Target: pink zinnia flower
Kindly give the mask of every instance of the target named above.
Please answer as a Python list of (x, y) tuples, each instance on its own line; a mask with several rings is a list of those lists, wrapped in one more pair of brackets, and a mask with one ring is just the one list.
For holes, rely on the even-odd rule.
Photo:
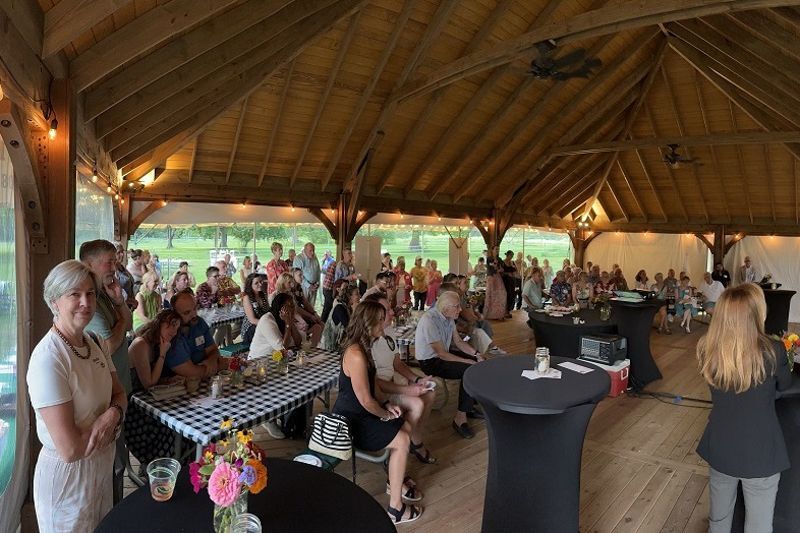
[(194, 489), (194, 493), (199, 493), (203, 483), (202, 479), (199, 473), (200, 465), (196, 462), (192, 462), (189, 466), (190, 477), (190, 481)]
[(238, 479), (239, 473), (233, 466), (224, 461), (215, 468), (209, 479), (208, 486), (209, 495), (212, 501), (216, 504), (223, 507), (228, 507), (232, 505), (241, 492), (241, 484)]

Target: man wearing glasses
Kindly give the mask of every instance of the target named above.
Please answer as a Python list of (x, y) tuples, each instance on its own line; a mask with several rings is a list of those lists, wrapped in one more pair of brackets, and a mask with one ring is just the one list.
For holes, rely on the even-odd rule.
[[(423, 315), (417, 326), (415, 337), (415, 355), (423, 371), (428, 375), (436, 376), (446, 379), (461, 379), (468, 366), (484, 360), (482, 354), (471, 346), (456, 333), (455, 319), (459, 316), (461, 310), (460, 299), (457, 293), (449, 291), (440, 294), (436, 304)], [(453, 420), (453, 428), (462, 438), (471, 439), (474, 435), (467, 422), (467, 418), (483, 418), (482, 412), (475, 410), (475, 401), (465, 392), (462, 381), (459, 387), (458, 408)]]

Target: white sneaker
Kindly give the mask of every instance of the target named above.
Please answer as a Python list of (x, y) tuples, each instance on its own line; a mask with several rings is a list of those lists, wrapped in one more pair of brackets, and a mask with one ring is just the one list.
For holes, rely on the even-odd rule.
[(272, 422), (267, 422), (261, 425), (263, 426), (271, 437), (278, 440), (287, 438), (275, 421), (270, 421)]

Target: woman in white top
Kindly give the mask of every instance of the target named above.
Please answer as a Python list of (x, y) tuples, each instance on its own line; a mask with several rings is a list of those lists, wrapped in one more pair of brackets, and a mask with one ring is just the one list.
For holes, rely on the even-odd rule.
[(249, 358), (252, 359), (270, 356), (276, 350), (300, 347), (303, 339), (296, 327), (294, 301), (292, 295), (285, 293), (276, 293), (272, 301), (269, 312), (263, 315), (258, 321), (250, 348)]
[[(43, 446), (35, 467), (33, 495), (39, 529), (43, 533), (58, 531), (93, 531), (112, 506), (112, 482), (115, 451), (114, 442), (123, 421), (127, 400), (105, 342), (91, 334), (84, 334), (84, 329), (93, 317), (96, 309), (97, 280), (89, 268), (79, 261), (69, 260), (59, 264), (48, 275), (44, 284), (44, 298), (54, 316), (53, 326), (33, 350), (27, 375), (28, 389), (35, 412), (38, 436)], [(114, 304), (120, 307), (126, 304), (122, 301)]]

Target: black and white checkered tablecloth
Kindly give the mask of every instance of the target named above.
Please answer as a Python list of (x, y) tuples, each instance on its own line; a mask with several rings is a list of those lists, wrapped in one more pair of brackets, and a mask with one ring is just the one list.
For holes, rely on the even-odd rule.
[(256, 374), (245, 379), (245, 388), (239, 389), (226, 384), (223, 398), (210, 399), (208, 384), (203, 384), (196, 393), (164, 400), (155, 400), (146, 392), (134, 394), (131, 399), (153, 417), (177, 432), (198, 444), (205, 445), (220, 438), (223, 433), (219, 426), (225, 416), (235, 418), (235, 423), (238, 427), (247, 428), (272, 420), (312, 400), (316, 396), (335, 387), (338, 383), (340, 366), (338, 354), (319, 349), (310, 349), (308, 353), (308, 363), (300, 369), (291, 362), (288, 376), (283, 376), (278, 373), (276, 364), (270, 360), (267, 372), (267, 383), (259, 383)]
[(240, 307), (227, 310), (224, 308), (217, 308), (212, 311), (204, 311), (201, 315), (199, 312), (199, 316), (204, 319), (210, 328), (214, 328), (224, 324), (241, 322), (245, 315), (244, 310)]
[(416, 326), (402, 326), (398, 327), (394, 327), (397, 334), (395, 338), (398, 344), (402, 346), (409, 346), (415, 344), (415, 338)]

